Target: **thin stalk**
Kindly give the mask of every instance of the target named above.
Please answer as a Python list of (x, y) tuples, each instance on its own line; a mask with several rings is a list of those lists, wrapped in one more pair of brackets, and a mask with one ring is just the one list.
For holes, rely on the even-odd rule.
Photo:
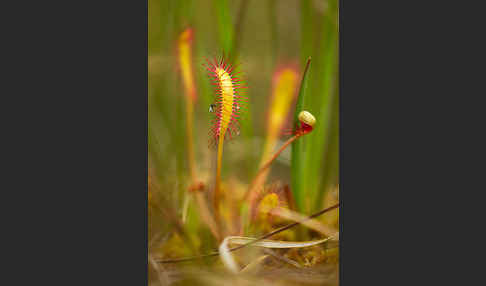
[(187, 150), (189, 166), (190, 173), (191, 179), (192, 184), (193, 184), (197, 183), (197, 179), (195, 167), (195, 161), (193, 143), (193, 114), (194, 106), (192, 98), (186, 97), (186, 125), (187, 137), (186, 135), (187, 141)]
[(213, 235), (218, 241), (221, 240), (221, 234), (219, 233), (219, 229), (217, 224), (210, 212), (207, 203), (206, 199), (204, 195), (201, 191), (196, 191), (195, 194), (196, 200), (199, 206), (199, 209), (201, 213), (201, 217), (205, 222), (208, 226), (210, 230)]
[[(186, 108), (187, 120), (187, 139), (189, 168), (190, 172), (191, 180), (191, 185), (190, 189), (197, 188), (200, 183), (197, 178), (193, 146), (193, 112), (194, 106), (192, 98), (186, 96), (187, 100)], [(202, 190), (194, 190), (195, 194), (196, 201), (200, 210), (202, 219), (209, 228), (214, 237), (218, 240), (220, 240), (221, 236), (218, 225), (215, 219), (209, 210), (209, 207), (206, 198), (202, 192)]]
[(234, 32), (235, 37), (234, 37), (232, 49), (230, 54), (231, 60), (235, 60), (238, 58), (239, 54), (241, 39), (243, 35), (242, 31), (243, 23), (246, 13), (248, 5), (248, 4), (250, 0), (241, 0), (235, 25)]
[(251, 213), (250, 217), (253, 218), (255, 214), (256, 205), (256, 200), (258, 196), (258, 189), (264, 182), (266, 171), (277, 157), (279, 156), (282, 151), (294, 141), (298, 138), (304, 134), (298, 133), (292, 137), (285, 142), (280, 148), (269, 160), (264, 163), (251, 183), (246, 194), (245, 195), (244, 200), (248, 199), (250, 203), (250, 207)]
[(272, 50), (275, 52), (272, 52), (272, 65), (274, 65), (279, 54), (278, 35), (277, 17), (276, 14), (276, 5), (275, 0), (269, 0), (267, 9), (269, 14), (268, 15), (269, 24), (271, 32), (271, 36)]
[[(187, 157), (189, 167), (190, 179), (190, 186), (189, 188), (190, 192), (195, 192), (196, 201), (198, 205), (202, 220), (209, 228), (214, 237), (219, 240), (220, 236), (220, 233), (214, 218), (209, 210), (208, 204), (205, 196), (200, 192), (204, 189), (204, 185), (200, 182), (198, 180), (196, 169), (193, 132), (194, 111), (194, 107), (196, 95), (194, 84), (193, 70), (189, 59), (189, 64), (185, 65), (181, 64), (182, 69), (186, 68), (186, 73), (183, 72), (185, 82), (186, 92), (186, 123)], [(187, 69), (189, 69), (190, 76), (187, 76)]]
[(221, 192), (221, 176), (222, 158), (223, 150), (224, 136), (220, 136), (218, 141), (217, 162), (216, 178), (215, 183), (215, 189), (213, 202), (214, 204), (214, 210), (216, 218), (217, 223), (219, 224), (219, 220), (220, 216), (219, 211), (219, 200)]
[(229, 5), (228, 0), (215, 0), (214, 3), (217, 13), (217, 18), (219, 31), (220, 43), (221, 47), (222, 46), (224, 54), (228, 54), (231, 50), (233, 44), (234, 30), (231, 17), (231, 13)]
[(209, 228), (214, 237), (218, 240), (220, 240), (221, 236), (218, 225), (215, 219), (209, 210), (209, 207), (206, 198), (202, 192), (198, 187), (200, 183), (197, 178), (194, 155), (193, 146), (193, 107), (193, 100), (190, 98), (188, 98), (186, 106), (187, 122), (187, 139), (189, 168), (190, 172), (191, 180), (191, 185), (190, 189), (193, 189), (197, 204), (201, 213), (201, 218)]
[(176, 214), (175, 210), (167, 204), (164, 203), (163, 208), (157, 205), (152, 206), (165, 217), (169, 218), (173, 225), (177, 234), (179, 234), (182, 238), (187, 244), (190, 250), (194, 253), (198, 253), (198, 252), (194, 244), (185, 228), (185, 227)]

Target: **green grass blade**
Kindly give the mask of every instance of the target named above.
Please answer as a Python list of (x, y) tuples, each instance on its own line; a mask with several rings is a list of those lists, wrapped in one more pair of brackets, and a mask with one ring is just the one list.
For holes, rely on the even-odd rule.
[(328, 179), (325, 174), (332, 171), (328, 169), (333, 167), (329, 161), (328, 157), (333, 154), (328, 152), (331, 138), (331, 125), (332, 103), (337, 95), (335, 91), (334, 84), (336, 80), (338, 68), (337, 59), (337, 46), (338, 31), (336, 22), (337, 8), (337, 0), (331, 0), (329, 3), (329, 8), (322, 18), (322, 36), (318, 52), (320, 56), (317, 62), (317, 74), (313, 91), (316, 96), (312, 97), (312, 106), (317, 110), (310, 110), (317, 118), (317, 123), (314, 130), (309, 136), (310, 145), (308, 150), (306, 163), (308, 164), (309, 173), (307, 179), (308, 184), (307, 195), (307, 211), (313, 212), (322, 205), (322, 196), (328, 186)]
[(306, 60), (312, 53), (314, 42), (314, 10), (312, 6), (312, 0), (301, 0), (300, 4), (301, 16), (301, 40), (302, 60)]
[[(338, 183), (339, 175), (339, 98), (336, 93), (333, 98), (331, 116), (331, 122), (329, 133), (329, 141), (327, 145), (326, 143), (326, 148), (324, 156), (324, 166), (322, 170), (321, 188), (328, 191), (330, 187), (335, 185)], [(316, 202), (315, 208), (318, 208), (322, 206), (322, 203), (324, 192), (320, 191), (322, 192), (318, 192)]]
[(215, 0), (214, 4), (216, 7), (217, 16), (220, 41), (224, 53), (227, 54), (230, 52), (233, 46), (233, 29), (234, 29), (231, 17), (230, 9), (229, 5), (228, 0)]
[[(301, 212), (304, 210), (304, 200), (306, 185), (306, 173), (307, 173), (305, 161), (305, 155), (306, 135), (292, 143), (291, 164), (291, 182), (293, 195), (296, 201), (297, 210)], [(301, 82), (300, 89), (294, 114), (294, 126), (299, 125), (298, 115), (303, 109), (309, 93), (306, 91), (309, 78), (309, 71), (311, 60), (311, 58), (308, 58)]]
[(276, 0), (269, 0), (268, 3), (268, 19), (271, 32), (271, 41), (272, 51), (271, 55), (272, 59), (272, 66), (275, 65), (275, 64), (277, 60), (277, 56), (279, 55), (278, 36), (279, 38), (278, 32), (278, 28), (276, 10), (277, 12)]
[(241, 0), (240, 5), (236, 19), (236, 23), (235, 24), (233, 33), (234, 37), (232, 43), (232, 48), (230, 52), (230, 59), (233, 61), (239, 58), (241, 44), (243, 36), (243, 25), (246, 14), (248, 9), (248, 5), (250, 1), (251, 0)]

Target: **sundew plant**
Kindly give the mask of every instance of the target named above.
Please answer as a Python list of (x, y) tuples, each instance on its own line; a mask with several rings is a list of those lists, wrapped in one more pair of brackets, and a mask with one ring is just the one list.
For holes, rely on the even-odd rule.
[(339, 153), (338, 2), (334, 0), (290, 0), (286, 1), (216, 0), (149, 0), (148, 93), (148, 272), (150, 285), (281, 285), (339, 285)]

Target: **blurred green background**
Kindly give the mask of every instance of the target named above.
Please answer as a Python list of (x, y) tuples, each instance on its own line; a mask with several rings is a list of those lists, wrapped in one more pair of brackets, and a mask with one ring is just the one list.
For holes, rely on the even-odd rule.
[(223, 161), (223, 180), (232, 176), (247, 185), (256, 173), (262, 150), (273, 74), (278, 64), (295, 63), (302, 73), (308, 56), (312, 58), (308, 78), (308, 85), (302, 100), (303, 108), (313, 113), (317, 120), (314, 131), (300, 139), (302, 150), (294, 167), (290, 165), (290, 147), (285, 151), (273, 166), (268, 182), (275, 180), (290, 184), (300, 211), (307, 214), (322, 207), (324, 193), (339, 182), (339, 119), (338, 22), (338, 2), (334, 0), (280, 0), (198, 0), (149, 0), (148, 47), (149, 168), (157, 180), (162, 183), (166, 198), (177, 209), (183, 205), (184, 191), (187, 187), (188, 169), (185, 134), (185, 96), (176, 56), (176, 39), (187, 26), (194, 29), (194, 41), (193, 60), (198, 97), (194, 110), (194, 147), (197, 169), (202, 179), (210, 185), (214, 176), (214, 151), (208, 148), (210, 121), (214, 115), (207, 111), (215, 96), (202, 64), (205, 59), (225, 53), (241, 64), (249, 87), (246, 94), (249, 100), (249, 107), (242, 121), (241, 136), (226, 143)]

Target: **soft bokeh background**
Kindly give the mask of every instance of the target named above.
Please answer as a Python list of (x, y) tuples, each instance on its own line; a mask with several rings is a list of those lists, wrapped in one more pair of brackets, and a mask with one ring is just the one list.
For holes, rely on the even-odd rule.
[[(200, 178), (209, 186), (213, 184), (215, 168), (215, 151), (208, 148), (210, 121), (214, 115), (207, 111), (215, 96), (203, 67), (204, 59), (230, 52), (247, 77), (249, 106), (246, 115), (241, 121), (242, 126), (240, 136), (225, 144), (223, 163), (223, 181), (233, 179), (246, 186), (256, 173), (263, 149), (272, 84), (272, 77), (277, 67), (286, 64), (293, 64), (299, 68), (299, 82), (308, 57), (312, 58), (306, 97), (303, 108), (315, 114), (317, 122), (314, 132), (302, 138), (305, 152), (302, 158), (300, 184), (300, 194), (308, 200), (299, 211), (308, 214), (323, 207), (323, 200), (327, 191), (336, 187), (339, 177), (339, 132), (338, 25), (338, 0), (234, 0), (149, 0), (148, 94), (149, 98), (149, 171), (163, 192), (160, 199), (173, 215), (181, 215), (184, 208), (185, 194), (189, 184), (186, 145), (185, 103), (183, 83), (177, 66), (176, 49), (177, 38), (184, 29), (190, 27), (194, 29), (194, 41), (193, 60), (198, 98), (194, 108), (194, 146), (196, 166)], [(267, 182), (277, 181), (291, 185), (290, 148), (286, 148), (273, 167)], [(149, 247), (161, 242), (174, 225), (149, 218)], [(198, 242), (201, 249), (214, 250), (217, 245), (202, 237)], [(293, 119), (290, 113), (289, 122)]]
[[(303, 107), (312, 112), (318, 120), (317, 132), (306, 138), (312, 145), (309, 149), (312, 175), (321, 178), (311, 184), (336, 184), (338, 176), (338, 97), (338, 56), (336, 48), (329, 48), (337, 45), (336, 27), (327, 27), (337, 23), (337, 11), (328, 11), (329, 7), (337, 4), (326, 1), (270, 0), (247, 0), (246, 8), (239, 33), (232, 33), (240, 41), (239, 58), (249, 86), (247, 94), (250, 101), (250, 109), (243, 123), (242, 137), (227, 144), (230, 151), (225, 151), (225, 160), (238, 160), (239, 164), (233, 165), (231, 172), (247, 182), (255, 172), (262, 148), (266, 124), (265, 117), (271, 90), (272, 75), (277, 65), (290, 62), (297, 64), (303, 70), (307, 57), (312, 56), (309, 91), (311, 100)], [(186, 166), (184, 147), (184, 93), (180, 76), (177, 71), (175, 53), (175, 42), (179, 33), (186, 27), (193, 27), (195, 32), (194, 49), (194, 63), (199, 98), (195, 108), (195, 149), (199, 164), (197, 169), (210, 172), (210, 155), (207, 146), (211, 115), (208, 111), (209, 104), (213, 102), (214, 94), (202, 66), (205, 57), (220, 55), (223, 50), (224, 31), (234, 27), (241, 14), (240, 9), (245, 1), (216, 1), (207, 0), (177, 1), (149, 0), (149, 123), (150, 145), (151, 159), (158, 158), (161, 176), (173, 175), (184, 170)], [(288, 170), (289, 154), (284, 152), (280, 165), (274, 166), (274, 171), (288, 174), (278, 179), (290, 183)]]

